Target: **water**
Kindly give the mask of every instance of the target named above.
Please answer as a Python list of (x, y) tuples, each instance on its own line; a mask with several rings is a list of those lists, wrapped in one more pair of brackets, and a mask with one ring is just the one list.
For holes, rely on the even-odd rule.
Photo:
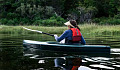
[[(100, 70), (104, 69), (109, 70), (109, 69), (114, 70), (119, 70), (120, 68), (120, 36), (118, 35), (113, 36), (109, 35), (105, 35), (99, 36), (100, 35), (94, 36), (85, 37), (87, 44), (102, 45), (106, 45), (111, 46), (111, 52), (110, 56), (101, 57), (99, 54), (97, 57), (95, 57), (87, 55), (83, 55), (68, 53), (61, 52), (47, 51), (40, 51), (33, 49), (28, 50), (30, 51), (26, 51), (23, 49), (22, 42), (23, 40), (27, 40), (44, 41), (55, 41), (54, 38), (46, 35), (41, 34), (23, 35), (19, 34), (21, 35), (4, 34), (0, 34), (0, 70), (63, 70), (63, 68), (70, 66), (70, 61), (74, 59), (71, 58), (79, 58), (81, 59), (80, 63), (81, 62), (79, 69), (83, 69), (83, 70), (87, 69), (94, 70)], [(57, 59), (61, 59), (58, 61), (62, 61), (61, 60), (66, 63), (63, 63), (63, 66), (57, 66), (55, 60)]]

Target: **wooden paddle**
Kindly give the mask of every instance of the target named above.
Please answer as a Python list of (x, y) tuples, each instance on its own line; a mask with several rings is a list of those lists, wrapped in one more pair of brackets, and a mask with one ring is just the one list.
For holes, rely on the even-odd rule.
[(40, 33), (52, 36), (55, 36), (52, 34), (46, 33), (41, 31), (29, 29), (25, 27), (22, 27), (25, 29), (31, 31)]

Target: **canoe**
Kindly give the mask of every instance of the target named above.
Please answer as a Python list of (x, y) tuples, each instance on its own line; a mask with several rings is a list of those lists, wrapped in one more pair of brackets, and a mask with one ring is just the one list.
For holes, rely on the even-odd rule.
[(26, 49), (35, 48), (33, 49), (43, 50), (56, 51), (60, 52), (58, 51), (64, 52), (68, 52), (75, 53), (73, 52), (88, 54), (88, 53), (91, 54), (100, 54), (98, 53), (103, 54), (110, 54), (110, 46), (98, 45), (88, 45), (74, 44), (63, 44), (56, 42), (45, 42), (37, 41), (27, 40), (23, 40), (23, 47)]

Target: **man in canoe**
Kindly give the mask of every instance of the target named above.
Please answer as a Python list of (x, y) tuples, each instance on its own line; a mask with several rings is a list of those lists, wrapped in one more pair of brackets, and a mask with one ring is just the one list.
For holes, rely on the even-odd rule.
[(68, 29), (69, 30), (64, 31), (64, 33), (59, 37), (56, 35), (53, 36), (55, 37), (56, 41), (60, 42), (61, 40), (65, 39), (65, 43), (67, 44), (80, 43), (84, 45), (86, 44), (86, 43), (80, 31), (80, 28), (78, 26), (76, 21), (75, 20), (71, 20), (63, 24), (67, 25)]

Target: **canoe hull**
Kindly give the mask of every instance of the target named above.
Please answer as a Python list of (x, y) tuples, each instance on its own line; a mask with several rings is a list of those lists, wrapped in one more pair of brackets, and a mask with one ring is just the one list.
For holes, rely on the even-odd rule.
[(32, 48), (42, 50), (56, 51), (60, 52), (58, 51), (64, 52), (68, 52), (79, 53), (83, 54), (82, 53), (86, 54), (90, 53), (88, 54), (110, 54), (110, 47), (109, 46), (95, 45), (82, 45), (78, 44), (76, 45), (72, 45), (60, 44), (56, 42), (42, 42), (38, 41), (24, 40), (23, 43), (23, 47), (27, 49)]

